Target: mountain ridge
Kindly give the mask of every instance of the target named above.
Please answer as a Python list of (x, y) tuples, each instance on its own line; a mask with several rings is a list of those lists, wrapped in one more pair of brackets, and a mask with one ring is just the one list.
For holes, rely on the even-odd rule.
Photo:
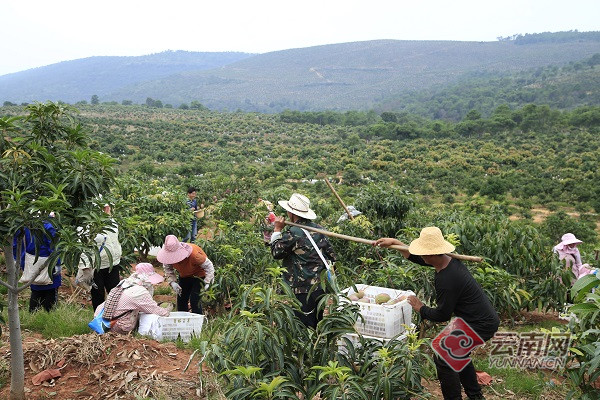
[[(504, 40), (493, 42), (433, 41), (405, 41), (385, 39), (379, 40), (331, 44), (259, 54), (237, 53), (211, 53), (220, 55), (218, 60), (208, 60), (207, 53), (173, 51), (138, 57), (113, 59), (114, 65), (103, 64), (104, 59), (95, 57), (65, 62), (42, 68), (39, 72), (49, 73), (46, 77), (26, 74), (32, 70), (0, 76), (0, 101), (21, 102), (59, 100), (72, 103), (90, 99), (95, 93), (103, 102), (128, 100), (143, 104), (147, 98), (160, 99), (162, 103), (176, 105), (197, 101), (212, 109), (264, 112), (279, 112), (285, 109), (305, 111), (326, 109), (330, 110), (371, 109), (414, 91), (446, 87), (475, 72), (516, 72), (552, 64), (563, 65), (600, 53), (600, 41), (587, 39), (555, 42), (537, 41), (526, 43)], [(187, 59), (190, 54), (203, 54), (191, 62)], [(152, 57), (150, 63), (144, 63), (143, 57)]]

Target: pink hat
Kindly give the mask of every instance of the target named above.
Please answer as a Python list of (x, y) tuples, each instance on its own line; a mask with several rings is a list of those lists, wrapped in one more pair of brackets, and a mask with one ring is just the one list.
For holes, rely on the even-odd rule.
[(574, 234), (570, 233), (565, 233), (561, 238), (561, 243), (555, 246), (555, 250), (562, 249), (567, 245), (572, 244), (577, 244), (582, 243), (582, 241), (576, 238)]
[(179, 262), (183, 260), (189, 256), (192, 252), (192, 248), (189, 244), (185, 243), (179, 241), (176, 236), (172, 235), (168, 235), (165, 239), (164, 244), (157, 254), (156, 258), (160, 262), (164, 264), (174, 264)]
[(140, 263), (136, 265), (135, 270), (138, 275), (145, 275), (146, 279), (154, 285), (155, 285), (164, 281), (164, 277), (155, 272), (154, 267), (149, 263)]

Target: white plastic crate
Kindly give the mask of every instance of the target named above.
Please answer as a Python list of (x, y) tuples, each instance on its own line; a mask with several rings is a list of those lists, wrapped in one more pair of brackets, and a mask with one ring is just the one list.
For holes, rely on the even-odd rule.
[[(148, 335), (157, 340), (176, 340), (179, 336), (183, 342), (187, 342), (191, 339), (192, 335), (196, 336), (200, 335), (204, 319), (204, 315), (197, 314), (186, 312), (171, 312), (168, 317), (157, 316), (153, 314), (140, 314), (140, 329), (140, 333)], [(144, 326), (144, 331), (141, 330), (143, 324)]]
[[(412, 308), (406, 299), (394, 304), (375, 304), (375, 299), (376, 295), (384, 293), (388, 294), (392, 300), (393, 299), (403, 296), (415, 295), (412, 291), (406, 291), (368, 285), (362, 284), (356, 284), (356, 289), (365, 293), (364, 298), (370, 299), (370, 303), (355, 301), (351, 302), (360, 306), (360, 312), (362, 318), (359, 317), (354, 327), (358, 333), (365, 335), (388, 339), (405, 332), (405, 326), (410, 326), (412, 321)], [(341, 292), (348, 296), (351, 294), (356, 293), (352, 287), (348, 287)], [(344, 297), (342, 301), (348, 301)]]
[[(347, 344), (344, 338), (347, 338), (351, 343), (355, 350), (361, 347), (359, 334), (349, 333), (344, 335), (337, 341), (338, 347), (338, 352), (344, 354), (348, 354), (346, 346)], [(371, 339), (376, 340), (382, 343), (382, 345), (387, 345), (392, 339), (388, 339), (379, 337), (365, 335), (361, 335), (366, 339)], [(404, 334), (395, 338), (394, 340), (401, 341), (405, 340), (407, 336)]]

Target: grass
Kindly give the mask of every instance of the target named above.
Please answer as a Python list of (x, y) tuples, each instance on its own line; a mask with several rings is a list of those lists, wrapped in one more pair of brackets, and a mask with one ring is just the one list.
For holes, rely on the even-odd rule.
[(50, 312), (41, 310), (30, 314), (27, 309), (21, 308), (20, 313), (21, 329), (25, 329), (40, 333), (46, 338), (70, 337), (70, 336), (89, 333), (90, 329), (87, 324), (93, 319), (93, 313), (91, 309), (83, 309), (81, 306), (64, 303), (59, 303), (57, 307)]
[(521, 398), (536, 400), (540, 399), (564, 399), (571, 388), (568, 380), (564, 380), (564, 384), (558, 385), (553, 384), (553, 378), (559, 381), (563, 381), (561, 374), (553, 371), (525, 370), (506, 368), (500, 368), (490, 367), (487, 358), (478, 358), (474, 359), (475, 370), (483, 370), (493, 377), (494, 381), (489, 387), (492, 392), (501, 395), (515, 394)]
[(543, 320), (535, 324), (531, 324), (517, 325), (510, 327), (506, 329), (500, 329), (503, 330), (517, 332), (539, 331), (542, 329), (552, 330), (553, 327), (565, 327), (565, 324), (557, 321), (551, 320)]
[(154, 290), (154, 294), (157, 295), (174, 295), (174, 292), (170, 286), (155, 286)]

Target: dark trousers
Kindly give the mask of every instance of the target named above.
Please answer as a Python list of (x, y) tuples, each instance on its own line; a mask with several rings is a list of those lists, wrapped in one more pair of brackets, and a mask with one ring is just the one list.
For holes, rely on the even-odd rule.
[[(464, 389), (469, 399), (483, 399), (482, 391), (477, 379), (476, 373), (472, 360), (460, 373), (455, 371), (442, 359), (435, 354), (434, 361), (443, 395), (445, 400), (462, 399), (461, 390), (461, 384)], [(495, 330), (491, 332), (478, 330), (477, 332), (484, 342), (494, 336)]]
[(461, 388), (461, 383), (464, 388), (468, 398), (482, 398), (481, 388), (477, 381), (477, 378), (474, 366), (472, 361), (460, 372), (455, 371), (442, 359), (439, 356), (435, 355), (434, 360), (440, 385), (445, 400), (458, 400), (462, 399)]
[(120, 269), (119, 264), (110, 268), (95, 270), (93, 280), (97, 288), (92, 287), (91, 292), (92, 305), (94, 311), (103, 302), (105, 301), (105, 293), (109, 293), (114, 287), (116, 287), (120, 280), (119, 275)]
[(196, 277), (179, 277), (179, 284), (182, 289), (181, 295), (177, 297), (177, 310), (186, 312), (190, 310), (188, 306), (188, 301), (190, 304), (192, 313), (202, 314), (202, 307), (200, 303), (200, 291), (202, 283), (202, 280)]
[(32, 290), (29, 305), (29, 311), (32, 312), (36, 311), (43, 307), (48, 312), (57, 304), (58, 298), (58, 287), (53, 289), (45, 290)]
[(323, 311), (317, 313), (317, 307), (319, 298), (326, 292), (319, 288), (311, 293), (310, 298), (307, 293), (302, 293), (296, 294), (296, 298), (301, 302), (301, 308), (302, 312), (296, 311), (295, 313), (298, 318), (303, 322), (305, 326), (310, 327), (316, 328), (317, 324), (323, 317)]

